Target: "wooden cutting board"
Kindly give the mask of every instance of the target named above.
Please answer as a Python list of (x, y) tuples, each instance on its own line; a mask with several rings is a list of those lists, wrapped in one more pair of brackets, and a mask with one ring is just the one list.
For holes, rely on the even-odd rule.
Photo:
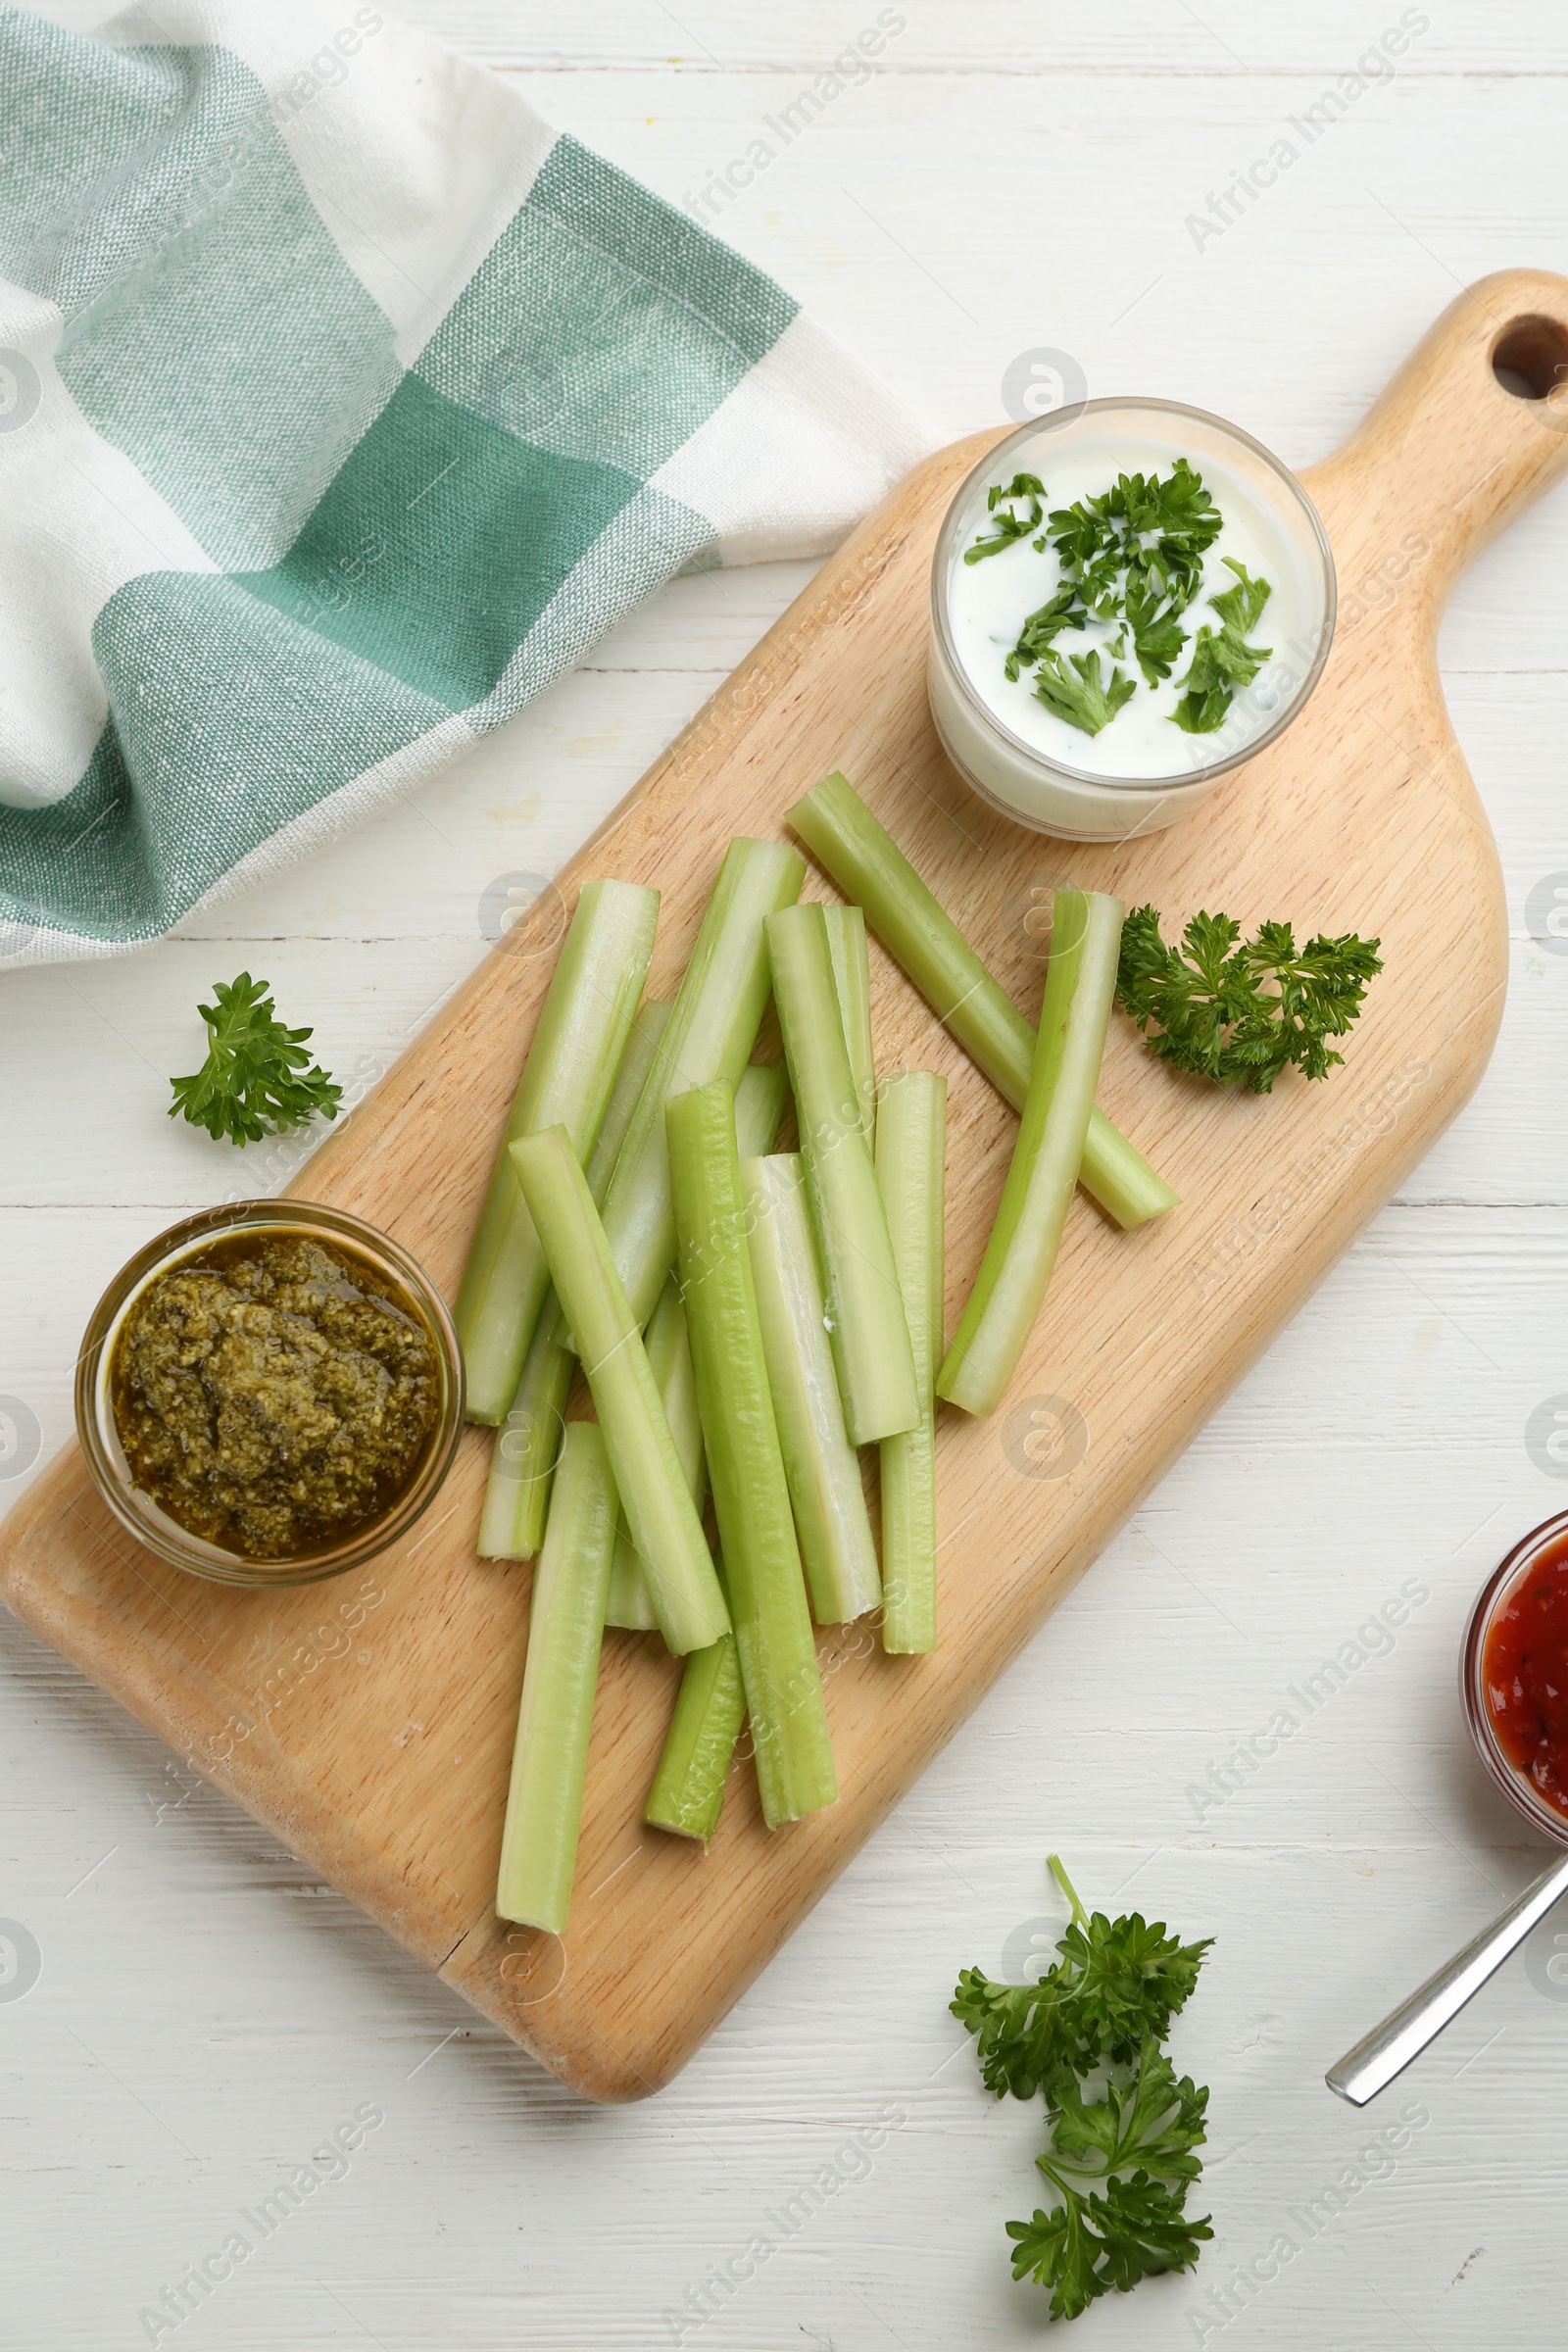
[[(945, 1407), (939, 1433), (941, 1648), (931, 1658), (885, 1658), (864, 1626), (819, 1638), (842, 1796), (833, 1809), (771, 1836), (761, 1826), (751, 1773), (738, 1763), (710, 1854), (640, 1825), (678, 1670), (655, 1637), (608, 1636), (570, 1928), (564, 1942), (496, 1921), (491, 1902), (525, 1642), (530, 1571), (478, 1562), (473, 1547), (489, 1438), (469, 1432), (446, 1489), (408, 1542), (357, 1576), (290, 1592), (233, 1592), (166, 1569), (115, 1527), (70, 1446), (16, 1508), (0, 1537), (0, 1592), (24, 1619), (566, 2082), (593, 2099), (634, 2098), (666, 2083), (1468, 1098), (1486, 1062), (1502, 1010), (1507, 938), (1496, 854), (1437, 685), (1434, 638), (1446, 594), (1471, 553), (1568, 468), (1568, 421), (1541, 397), (1568, 361), (1568, 280), (1522, 270), (1486, 279), (1447, 311), (1345, 448), (1307, 478), (1334, 546), (1343, 601), (1335, 650), (1313, 700), (1287, 735), (1177, 828), (1126, 847), (1057, 845), (993, 817), (950, 769), (929, 723), (924, 691), (929, 556), (950, 494), (995, 436), (982, 433), (920, 466), (840, 552), (520, 925), (311, 1163), (296, 1190), (390, 1229), (452, 1293), (561, 930), (580, 884), (605, 872), (659, 885), (665, 895), (652, 989), (672, 994), (723, 847), (733, 833), (778, 835), (783, 808), (833, 766), (845, 769), (1032, 1016), (1042, 988), (1041, 906), (1063, 877), (1185, 918), (1198, 907), (1381, 936), (1387, 967), (1332, 1079), (1240, 1100), (1164, 1070), (1117, 1019), (1100, 1100), (1185, 1196), (1177, 1212), (1124, 1237), (1079, 1194), (1046, 1310), (1002, 1412), (983, 1422)], [(938, 1066), (950, 1075), (948, 1328), (976, 1272), (1016, 1122), (873, 943), (876, 1034), (882, 1066)]]

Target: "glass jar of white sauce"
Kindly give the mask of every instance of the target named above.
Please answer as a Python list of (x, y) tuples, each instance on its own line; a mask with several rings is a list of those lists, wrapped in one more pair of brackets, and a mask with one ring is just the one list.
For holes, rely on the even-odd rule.
[[(1307, 700), (1328, 657), (1336, 610), (1335, 565), (1320, 517), (1296, 476), (1251, 437), (1210, 414), (1168, 401), (1106, 398), (1025, 425), (997, 444), (960, 485), (944, 522), (934, 558), (928, 687), (933, 717), (947, 752), (970, 785), (1004, 815), (1032, 829), (1071, 840), (1120, 840), (1162, 829), (1192, 810), (1223, 777), (1275, 740)], [(1050, 514), (1107, 491), (1121, 473), (1168, 474), (1182, 457), (1200, 476), (1225, 521), (1202, 558), (1202, 583), (1180, 618), (1189, 639), (1169, 677), (1150, 685), (1125, 648), (1116, 658), (1137, 689), (1113, 718), (1090, 736), (1040, 702), (1032, 664), (1009, 681), (1004, 666), (1024, 621), (1066, 583), (1048, 533)], [(1251, 683), (1239, 688), (1217, 732), (1188, 733), (1172, 720), (1198, 628), (1221, 625), (1207, 599), (1238, 581), (1227, 558), (1270, 583), (1271, 594), (1248, 640), (1270, 651)], [(987, 498), (1021, 472), (1041, 480), (1044, 521), (992, 556), (966, 564), (964, 553), (996, 530)], [(1108, 679), (1115, 625), (1093, 621), (1053, 641), (1060, 656), (1098, 652)]]

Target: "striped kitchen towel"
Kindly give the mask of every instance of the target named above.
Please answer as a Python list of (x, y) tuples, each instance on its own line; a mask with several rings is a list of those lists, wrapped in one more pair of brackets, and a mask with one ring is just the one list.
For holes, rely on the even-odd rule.
[(12, 7), (0, 21), (0, 964), (110, 954), (158, 936), (193, 908), (246, 886), (390, 801), (574, 663), (634, 604), (693, 559), (730, 563), (826, 552), (928, 444), (909, 416), (765, 275), (569, 135), (555, 133), (502, 78), (354, 0), (155, 0), (88, 40)]

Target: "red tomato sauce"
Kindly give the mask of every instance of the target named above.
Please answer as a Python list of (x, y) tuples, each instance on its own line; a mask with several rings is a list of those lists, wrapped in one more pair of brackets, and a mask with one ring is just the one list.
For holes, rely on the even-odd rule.
[(1568, 1817), (1568, 1535), (1554, 1538), (1515, 1586), (1505, 1602), (1494, 1612), (1485, 1638), (1481, 1674), (1488, 1714), (1502, 1754), (1533, 1783), (1544, 1801)]

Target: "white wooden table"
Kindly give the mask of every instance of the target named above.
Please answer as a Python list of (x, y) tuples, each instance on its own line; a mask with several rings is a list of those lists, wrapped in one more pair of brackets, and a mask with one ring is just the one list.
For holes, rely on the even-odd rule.
[[(1206, 2190), (1217, 2233), (1200, 2272), (1099, 2306), (1082, 2338), (1104, 2346), (1528, 2347), (1561, 2340), (1560, 2178), (1568, 2158), (1568, 1983), (1547, 1926), (1408, 2078), (1359, 2119), (1322, 2087), (1324, 2065), (1534, 1874), (1543, 1858), (1472, 1761), (1453, 1690), (1457, 1633), (1481, 1576), (1568, 1492), (1525, 1447), (1529, 1415), (1568, 1387), (1567, 959), (1528, 933), (1533, 887), (1568, 864), (1567, 488), (1492, 550), (1459, 590), (1442, 641), (1446, 690), (1501, 847), (1516, 949), (1496, 1059), (1468, 1111), (669, 2093), (634, 2110), (585, 2110), (93, 1689), (8, 1620), (0, 1630), (7, 1802), (0, 1911), (36, 1940), (42, 1974), (0, 1984), (8, 2339), (34, 2352), (112, 2352), (150, 2340), (141, 2312), (359, 2111), (382, 2115), (354, 2154), (162, 2341), (192, 2347), (645, 2352), (678, 2337), (668, 2313), (815, 2181), (808, 2219), (681, 2340), (710, 2352), (951, 2352), (1035, 2342), (1042, 2298), (1010, 2283), (1003, 2223), (1035, 2205), (1038, 2113), (986, 2101), (947, 2001), (956, 1970), (1058, 1932), (1043, 1856), (1059, 1847), (1088, 1898), (1217, 1938), (1177, 2053), (1213, 2090)], [(1150, 389), (1223, 411), (1298, 465), (1329, 450), (1459, 284), (1520, 261), (1568, 270), (1561, 143), (1568, 23), (1549, 0), (1432, 0), (1394, 77), (1364, 91), (1243, 219), (1200, 240), (1188, 222), (1401, 18), (1395, 0), (1319, 0), (1308, 10), (1184, 0), (901, 0), (906, 23), (866, 85), (848, 89), (725, 213), (721, 228), (954, 436), (999, 416), (1008, 363), (1042, 345), (1071, 352), (1096, 391)], [(497, 874), (558, 866), (804, 582), (799, 565), (678, 582), (519, 718), (367, 831), (134, 957), (0, 979), (0, 1391), (37, 1417), (42, 1459), (67, 1438), (76, 1338), (103, 1282), (142, 1239), (236, 1180), (225, 1152), (166, 1119), (167, 1078), (198, 1053), (197, 998), (242, 965), (264, 973), (340, 1077), (379, 1069), (482, 952), (476, 903)], [(413, 0), (420, 23), (527, 81), (538, 107), (678, 202), (709, 180), (877, 14), (873, 5)], [(1309, 1718), (1289, 1696), (1411, 1579), (1424, 1594), (1394, 1642)], [(1299, 1729), (1219, 1800), (1209, 1772), (1288, 1706)]]

